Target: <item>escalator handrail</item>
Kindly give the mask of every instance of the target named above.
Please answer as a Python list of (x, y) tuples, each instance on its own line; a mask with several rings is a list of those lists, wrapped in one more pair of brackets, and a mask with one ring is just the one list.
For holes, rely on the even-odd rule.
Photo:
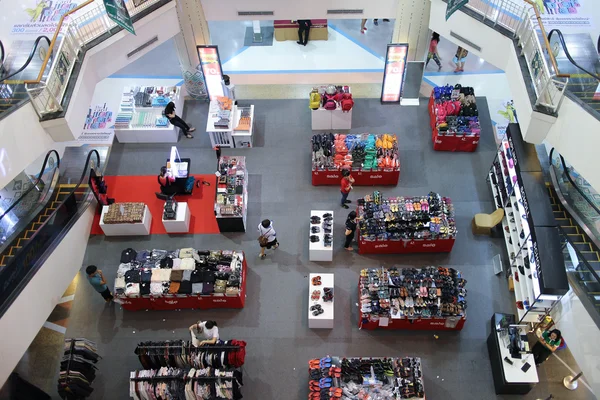
[(548, 35), (548, 41), (550, 41), (553, 34), (556, 33), (558, 37), (559, 41), (568, 60), (576, 67), (589, 75), (599, 81), (600, 81), (600, 76), (588, 71), (584, 68), (579, 65), (571, 56), (567, 48), (562, 32), (558, 29), (552, 29)]
[[(600, 216), (600, 209), (590, 200), (588, 198), (582, 190), (578, 186), (572, 178), (569, 172), (564, 159), (561, 154), (558, 154), (559, 158), (560, 158), (563, 169), (567, 178), (571, 184), (586, 201)], [(552, 156), (555, 149), (552, 148), (549, 155), (549, 160), (551, 166), (552, 164)]]
[(46, 155), (43, 163), (39, 173), (34, 183), (20, 196), (18, 200), (11, 204), (5, 212), (0, 216), (1, 221), (7, 214), (11, 212), (13, 208), (33, 190), (40, 182), (47, 165), (49, 158), (53, 152), (56, 156), (57, 161), (55, 170), (60, 167), (60, 156), (56, 150), (50, 150)]
[(585, 272), (590, 272), (594, 277), (599, 284), (600, 282), (600, 277), (597, 273), (593, 268), (593, 267), (589, 265), (587, 261), (583, 255), (580, 251), (574, 244), (569, 237), (566, 231), (564, 231), (562, 227), (558, 225), (558, 228), (562, 234), (566, 239), (571, 244), (573, 249), (577, 255), (579, 263), (584, 264), (588, 271), (582, 271)]
[(2, 42), (0, 39), (0, 50), (1, 54), (0, 59), (0, 64), (1, 66), (4, 62), (5, 54), (5, 50)]
[(12, 77), (23, 71), (29, 64), (35, 55), (38, 46), (40, 41), (43, 39), (47, 42), (48, 46), (50, 46), (50, 39), (46, 36), (41, 35), (43, 36), (40, 36), (35, 40), (34, 45), (30, 53), (28, 58), (22, 67), (13, 73), (5, 77), (0, 77), (0, 83), (7, 80)]

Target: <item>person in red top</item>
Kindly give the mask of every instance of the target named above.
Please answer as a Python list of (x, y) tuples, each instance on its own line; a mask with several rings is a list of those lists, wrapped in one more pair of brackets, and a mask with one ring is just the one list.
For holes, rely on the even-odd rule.
[(441, 70), (442, 66), (440, 61), (441, 59), (438, 52), (437, 47), (440, 40), (440, 36), (437, 32), (433, 32), (432, 37), (430, 43), (429, 50), (426, 63), (426, 67), (431, 59), (433, 59), (438, 66), (438, 69)]
[(346, 209), (349, 209), (347, 203), (351, 203), (351, 200), (346, 199), (352, 189), (352, 185), (355, 181), (351, 175), (348, 169), (342, 169), (341, 190), (341, 206)]

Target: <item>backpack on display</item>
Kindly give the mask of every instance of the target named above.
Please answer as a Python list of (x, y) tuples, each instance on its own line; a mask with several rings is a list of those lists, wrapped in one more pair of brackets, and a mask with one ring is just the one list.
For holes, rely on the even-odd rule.
[(321, 95), (315, 90), (314, 90), (310, 93), (309, 102), (309, 108), (313, 110), (317, 110), (320, 106), (321, 100)]
[(323, 97), (323, 108), (327, 110), (334, 110), (338, 107), (335, 101), (335, 94), (329, 94), (325, 93)]
[(352, 98), (352, 95), (348, 93), (345, 93), (342, 95), (341, 106), (343, 112), (348, 112), (353, 108), (354, 102)]

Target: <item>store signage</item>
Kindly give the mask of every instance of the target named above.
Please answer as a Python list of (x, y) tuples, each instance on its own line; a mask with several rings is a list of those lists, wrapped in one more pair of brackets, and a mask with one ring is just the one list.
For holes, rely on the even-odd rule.
[(381, 175), (371, 175), (370, 178), (373, 179), (380, 179), (384, 177)]
[(197, 46), (198, 56), (199, 54), (200, 65), (205, 78), (206, 86), (210, 100), (216, 100), (216, 98), (224, 96), (224, 93), (222, 83), (222, 71), (218, 48), (217, 46), (211, 45), (207, 45), (205, 46)]
[(226, 303), (227, 301), (227, 299), (213, 299), (213, 303)]
[(437, 246), (435, 245), (437, 244), (433, 243), (426, 244), (428, 243), (424, 244), (423, 243), (422, 247), (427, 248), (433, 248)]
[(461, 8), (468, 3), (469, 0), (448, 0), (447, 3), (446, 18), (446, 22), (450, 17), (450, 16)]
[(135, 35), (134, 27), (132, 22), (128, 11), (124, 3), (124, 0), (104, 0), (104, 3), (107, 15), (118, 25), (124, 29)]
[(388, 246), (388, 244), (378, 244), (380, 245), (376, 245), (373, 247), (378, 248), (387, 248)]
[(387, 49), (381, 97), (381, 103), (396, 103), (400, 102), (404, 80), (407, 56), (408, 54), (408, 44), (388, 44)]
[(338, 175), (328, 175), (325, 177), (330, 178), (336, 179), (341, 177)]

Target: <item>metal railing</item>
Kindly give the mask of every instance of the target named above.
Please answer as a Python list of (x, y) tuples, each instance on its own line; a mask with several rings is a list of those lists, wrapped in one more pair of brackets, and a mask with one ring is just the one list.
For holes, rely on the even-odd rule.
[[(63, 15), (58, 23), (56, 31), (49, 46), (48, 53), (43, 63), (37, 79), (24, 81), (26, 89), (33, 106), (39, 116), (64, 111), (61, 104), (64, 97), (71, 74), (81, 51), (85, 46), (102, 35), (108, 33), (117, 26), (108, 16), (102, 0), (88, 0), (77, 7)], [(149, 0), (136, 7), (132, 0), (125, 3), (131, 17), (153, 6), (162, 0)], [(55, 48), (56, 48), (54, 59), (47, 78), (43, 82), (43, 73)], [(80, 13), (64, 25), (65, 18), (79, 12)], [(57, 47), (57, 39), (62, 34), (60, 42)], [(85, 7), (85, 12), (80, 11)]]

